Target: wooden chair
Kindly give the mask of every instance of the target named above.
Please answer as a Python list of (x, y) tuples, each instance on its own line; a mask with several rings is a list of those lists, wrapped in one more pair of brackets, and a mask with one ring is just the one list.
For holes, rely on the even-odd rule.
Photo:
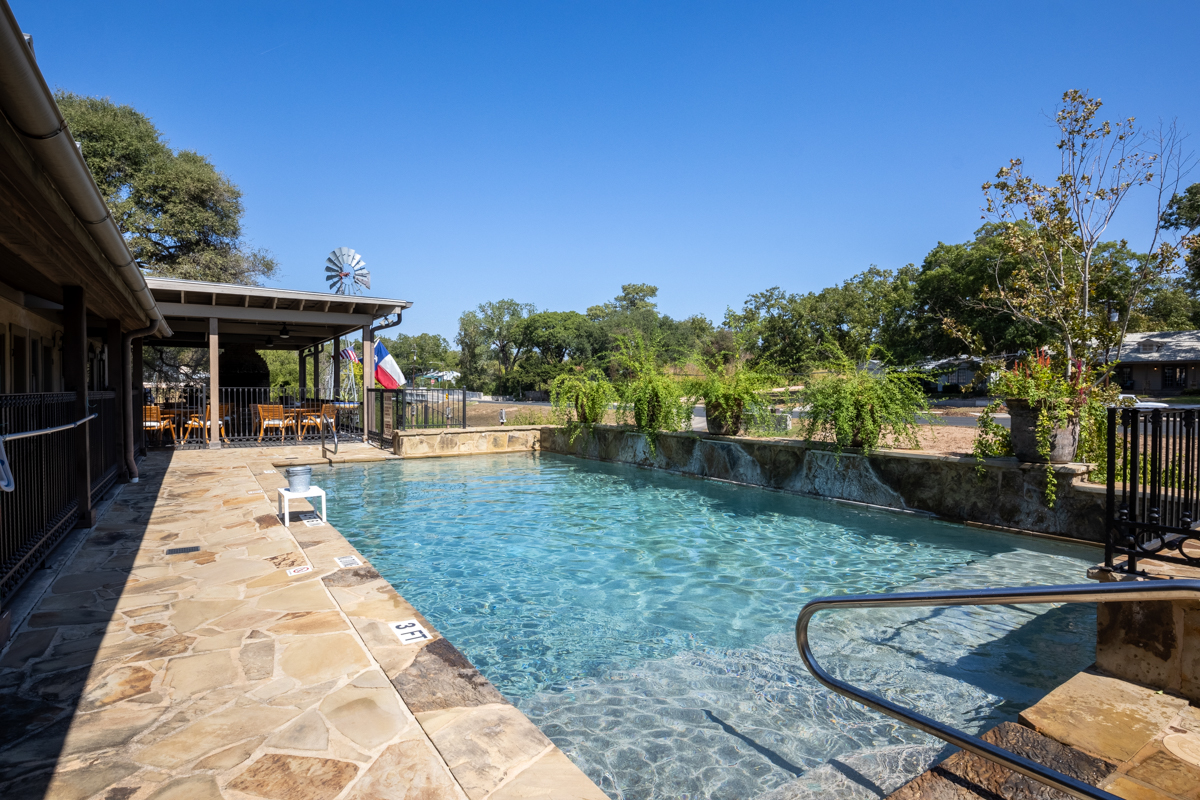
[[(186, 444), (191, 431), (204, 429), (208, 427), (203, 417), (211, 413), (211, 406), (203, 412), (191, 413), (184, 429), (184, 434), (182, 443)], [(230, 418), (230, 404), (220, 404), (218, 412), (220, 418), (218, 422), (218, 434), (223, 441), (228, 442), (224, 422)]]
[(269, 405), (261, 404), (257, 406), (260, 424), (260, 434), (258, 438), (260, 444), (266, 431), (270, 428), (276, 428), (280, 429), (281, 443), (284, 438), (286, 428), (290, 427), (296, 430), (296, 418), (289, 413), (285, 413), (283, 405)]
[(309, 427), (315, 427), (319, 435), (323, 419), (336, 431), (337, 408), (332, 404), (324, 404), (319, 409), (305, 409), (302, 416), (300, 431), (301, 438), (305, 437)]
[(164, 418), (162, 414), (162, 409), (156, 405), (152, 405), (143, 407), (143, 426), (144, 430), (152, 430), (157, 432), (160, 444), (162, 440), (163, 431), (170, 432), (173, 444), (176, 438), (176, 435), (173, 422), (170, 416)]

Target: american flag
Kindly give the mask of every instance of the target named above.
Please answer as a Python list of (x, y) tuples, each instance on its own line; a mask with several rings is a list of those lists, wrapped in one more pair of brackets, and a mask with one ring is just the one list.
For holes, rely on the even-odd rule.
[(340, 354), (342, 359), (355, 363), (361, 363), (353, 347), (341, 350)]

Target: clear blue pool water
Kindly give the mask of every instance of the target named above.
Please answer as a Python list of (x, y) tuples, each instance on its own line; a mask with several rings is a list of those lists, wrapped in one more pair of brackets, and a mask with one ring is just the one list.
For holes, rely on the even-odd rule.
[[(554, 455), (516, 454), (337, 466), (313, 477), (330, 491), (330, 519), (396, 588), (613, 798), (735, 798), (880, 797), (922, 770), (944, 750), (937, 741), (838, 697), (815, 683), (799, 661), (793, 638), (795, 616), (805, 601), (820, 595), (939, 588), (1085, 582), (1084, 570), (1098, 559), (1096, 550), (853, 506)], [(860, 612), (823, 616), (814, 623), (816, 652), (837, 674), (973, 732), (1006, 720), (1094, 660), (1094, 608), (1087, 606)]]

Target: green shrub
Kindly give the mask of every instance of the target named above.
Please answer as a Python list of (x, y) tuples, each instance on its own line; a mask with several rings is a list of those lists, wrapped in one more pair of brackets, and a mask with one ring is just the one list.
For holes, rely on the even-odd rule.
[(560, 374), (550, 383), (550, 395), (556, 421), (568, 428), (570, 439), (573, 443), (579, 433), (603, 421), (605, 413), (618, 398), (616, 390), (604, 374), (595, 368), (584, 371), (573, 371)]
[(745, 360), (724, 358), (725, 352), (714, 358), (697, 358), (702, 375), (685, 381), (685, 392), (690, 400), (704, 402), (706, 417), (728, 429), (730, 436), (744, 428), (748, 420), (770, 415), (771, 402), (764, 392), (779, 385), (783, 379), (776, 371), (765, 365), (750, 366)]
[(819, 433), (832, 437), (839, 451), (844, 447), (858, 447), (867, 453), (876, 448), (885, 437), (896, 439), (914, 448), (920, 447), (917, 432), (919, 423), (933, 421), (929, 414), (929, 403), (922, 387), (920, 373), (903, 371), (870, 362), (855, 364), (838, 352), (837, 358), (814, 376), (800, 392), (799, 400), (806, 409), (805, 437), (810, 441)]
[(658, 363), (658, 343), (655, 339), (648, 342), (639, 332), (618, 338), (618, 347), (612, 362), (624, 378), (617, 388), (626, 417), (631, 416), (635, 430), (646, 435), (651, 452), (655, 452), (658, 432), (682, 430), (691, 421), (691, 408), (685, 406), (683, 386), (677, 378), (667, 374)]

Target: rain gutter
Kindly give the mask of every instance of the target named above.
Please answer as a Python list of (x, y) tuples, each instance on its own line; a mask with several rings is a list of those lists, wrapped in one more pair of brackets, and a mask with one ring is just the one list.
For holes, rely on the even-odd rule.
[(72, 211), (133, 296), (147, 319), (156, 325), (158, 332), (167, 336), (171, 334), (141, 272), (103, 198), (36, 63), (31, 46), (26, 40), (6, 0), (0, 0), (0, 110), (24, 140), (26, 146), (50, 178)]

